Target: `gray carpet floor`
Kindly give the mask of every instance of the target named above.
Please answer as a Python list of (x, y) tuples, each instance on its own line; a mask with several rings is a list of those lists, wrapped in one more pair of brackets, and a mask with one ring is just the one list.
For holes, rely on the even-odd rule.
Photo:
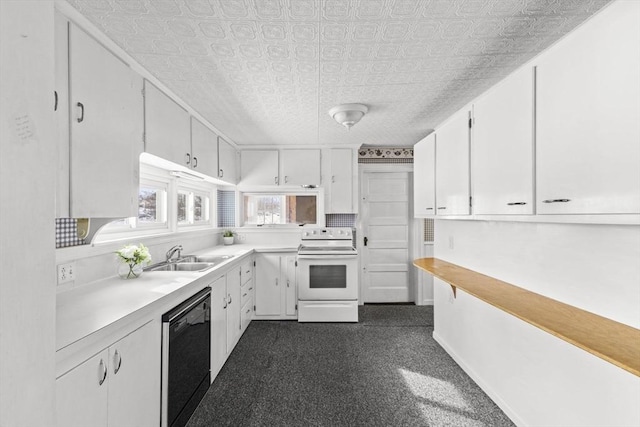
[(292, 321), (254, 321), (250, 325), (188, 423), (188, 427), (209, 426), (514, 426), (510, 420), (462, 370), (432, 338), (433, 308), (408, 305), (366, 305), (360, 308), (360, 322), (356, 324), (338, 323), (299, 323)]

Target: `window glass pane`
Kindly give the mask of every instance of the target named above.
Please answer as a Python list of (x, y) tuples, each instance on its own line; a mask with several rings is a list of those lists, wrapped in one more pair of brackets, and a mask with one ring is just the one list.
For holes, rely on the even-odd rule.
[(177, 218), (178, 222), (186, 222), (187, 220), (188, 198), (188, 194), (183, 192), (179, 192), (177, 200)]
[(194, 222), (205, 222), (209, 220), (209, 198), (203, 195), (199, 195), (195, 194), (194, 197)]
[(286, 223), (305, 224), (316, 224), (316, 196), (287, 196), (287, 219)]
[(277, 195), (255, 194), (244, 194), (244, 219), (245, 224), (254, 224), (258, 225), (269, 224), (316, 224), (317, 216), (317, 210), (316, 195)]
[(138, 221), (144, 223), (158, 222), (158, 194), (159, 190), (141, 187), (139, 193), (139, 198)]

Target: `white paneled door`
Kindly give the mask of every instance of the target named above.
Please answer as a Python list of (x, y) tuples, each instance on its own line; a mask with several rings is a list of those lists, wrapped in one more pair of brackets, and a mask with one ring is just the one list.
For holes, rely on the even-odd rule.
[(409, 249), (410, 181), (410, 172), (365, 172), (363, 176), (362, 189), (362, 232), (364, 243), (361, 247), (362, 287), (362, 299), (363, 303), (406, 302), (413, 301), (413, 293), (410, 288)]

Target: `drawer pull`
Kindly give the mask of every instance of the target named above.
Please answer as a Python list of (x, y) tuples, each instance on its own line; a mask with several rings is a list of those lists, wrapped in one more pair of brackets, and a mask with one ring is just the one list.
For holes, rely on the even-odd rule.
[(427, 210), (434, 210), (434, 208), (430, 207), (428, 208), (424, 208)]
[(444, 210), (447, 208), (445, 207), (439, 207), (436, 209), (440, 210)]
[(247, 293), (245, 293), (244, 292), (243, 297), (246, 297), (247, 295)]
[(249, 290), (250, 291), (254, 288), (250, 287)]
[(526, 205), (526, 202), (511, 202), (506, 204), (509, 206), (515, 206), (522, 205)]
[(547, 199), (549, 200), (544, 200), (543, 203), (563, 203), (570, 202), (570, 199)]

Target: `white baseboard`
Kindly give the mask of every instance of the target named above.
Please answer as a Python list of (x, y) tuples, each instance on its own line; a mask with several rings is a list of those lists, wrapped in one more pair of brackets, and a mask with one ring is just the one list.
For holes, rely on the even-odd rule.
[(433, 338), (476, 383), (517, 426), (522, 426), (523, 427), (527, 425), (512, 409), (491, 387), (486, 381), (480, 376), (457, 354), (452, 349), (434, 329)]

